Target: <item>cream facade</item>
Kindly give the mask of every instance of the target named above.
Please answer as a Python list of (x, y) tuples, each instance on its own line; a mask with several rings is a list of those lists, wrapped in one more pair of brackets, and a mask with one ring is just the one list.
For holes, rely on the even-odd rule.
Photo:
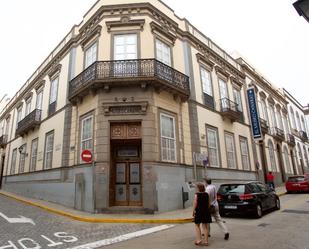
[[(178, 18), (171, 9), (159, 0), (151, 0), (146, 3), (138, 0), (122, 1), (99, 1), (88, 11), (79, 25), (75, 25), (68, 34), (10, 101), (0, 114), (1, 127), (0, 140), (3, 175), (2, 187), (6, 190), (32, 197), (44, 199), (89, 212), (146, 212), (165, 211), (182, 208), (184, 203), (182, 191), (189, 192), (190, 201), (184, 204), (189, 206), (194, 191), (188, 182), (202, 179), (207, 174), (219, 183), (227, 181), (245, 181), (258, 179), (261, 173), (256, 167), (261, 158), (260, 146), (252, 141), (246, 101), (246, 89), (256, 75), (230, 56), (186, 20)], [(272, 157), (276, 162), (272, 167), (284, 181), (288, 174), (293, 174), (291, 168), (283, 163), (282, 153), (290, 146), (284, 138), (276, 138), (276, 128), (282, 128), (278, 119), (278, 127), (274, 124), (265, 138), (263, 150), (267, 151), (269, 140), (274, 145), (273, 150), (281, 150)], [(265, 97), (283, 117), (287, 112), (287, 102), (282, 95), (271, 87), (264, 90), (263, 82), (254, 85), (259, 89), (261, 97)], [(91, 151), (92, 162), (85, 162), (80, 154)], [(265, 160), (270, 160), (265, 152)]]

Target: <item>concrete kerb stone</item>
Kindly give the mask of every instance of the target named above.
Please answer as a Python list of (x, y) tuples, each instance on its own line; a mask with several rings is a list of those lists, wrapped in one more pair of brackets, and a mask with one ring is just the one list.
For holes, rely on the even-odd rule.
[(192, 218), (188, 218), (166, 219), (135, 219), (123, 218), (119, 219), (115, 218), (101, 218), (97, 217), (81, 216), (73, 214), (54, 208), (49, 207), (45, 205), (37, 203), (6, 193), (0, 192), (1, 195), (11, 198), (29, 205), (37, 207), (49, 212), (67, 217), (76, 220), (84, 222), (97, 223), (148, 223), (169, 224), (173, 224), (188, 223), (192, 222)]

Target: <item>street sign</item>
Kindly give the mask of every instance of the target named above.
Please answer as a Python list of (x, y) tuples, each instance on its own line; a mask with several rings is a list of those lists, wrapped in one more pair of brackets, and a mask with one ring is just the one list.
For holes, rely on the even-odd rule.
[(248, 88), (247, 90), (248, 104), (248, 108), (250, 116), (251, 125), (251, 129), (254, 140), (261, 140), (262, 138), (262, 134), (260, 125), (260, 121), (257, 108), (255, 92), (254, 88)]
[(84, 162), (88, 162), (88, 163), (92, 161), (92, 154), (90, 150), (83, 150), (81, 154), (81, 158)]

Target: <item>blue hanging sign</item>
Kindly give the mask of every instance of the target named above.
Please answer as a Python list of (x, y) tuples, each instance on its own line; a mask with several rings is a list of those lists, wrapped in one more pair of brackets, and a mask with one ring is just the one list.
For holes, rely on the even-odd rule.
[(248, 104), (248, 108), (250, 117), (251, 125), (251, 129), (253, 137), (256, 140), (260, 140), (262, 139), (262, 135), (260, 123), (256, 101), (256, 98), (254, 88), (248, 88), (247, 90)]

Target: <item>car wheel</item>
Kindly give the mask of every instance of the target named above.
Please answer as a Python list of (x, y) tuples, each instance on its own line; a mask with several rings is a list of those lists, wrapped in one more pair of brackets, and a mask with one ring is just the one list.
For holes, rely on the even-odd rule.
[(275, 208), (276, 210), (280, 210), (280, 202), (279, 198), (276, 198), (275, 204)]
[(257, 218), (261, 218), (263, 213), (262, 212), (262, 208), (260, 204), (258, 204), (256, 205), (255, 216)]

